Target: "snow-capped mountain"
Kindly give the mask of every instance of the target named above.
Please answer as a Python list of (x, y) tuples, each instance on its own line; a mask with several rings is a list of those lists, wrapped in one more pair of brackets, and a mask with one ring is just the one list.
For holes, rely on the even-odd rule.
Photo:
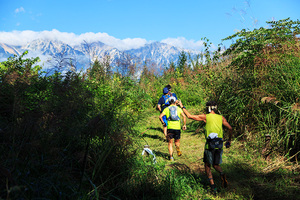
[(39, 52), (43, 55), (47, 55), (54, 56), (58, 54), (62, 54), (70, 56), (80, 55), (84, 55), (83, 52), (79, 51), (76, 50), (67, 44), (60, 41), (55, 41), (38, 39), (36, 40), (35, 40), (22, 47), (21, 49), (31, 51)]
[(163, 43), (158, 42), (154, 42), (154, 43), (147, 44), (144, 46), (137, 49), (133, 49), (125, 51), (128, 55), (133, 55), (138, 58), (142, 61), (155, 61), (156, 64), (161, 65), (167, 65), (171, 62), (177, 60), (179, 54), (182, 50), (173, 46)]
[(100, 60), (106, 56), (108, 56), (110, 57), (110, 61), (111, 63), (115, 63), (115, 60), (121, 58), (122, 52), (118, 50), (119, 49), (107, 45), (99, 41), (95, 42), (89, 43), (84, 42), (79, 45), (74, 46), (74, 49), (83, 53), (87, 58), (93, 62), (97, 59)]
[(17, 56), (21, 54), (20, 53), (17, 49), (18, 48), (2, 43), (0, 43), (0, 62), (6, 60), (7, 58), (12, 56), (17, 55)]
[[(90, 66), (89, 64), (97, 59), (101, 61), (105, 57), (109, 57), (112, 68), (114, 68), (123, 61), (130, 58), (130, 63), (134, 63), (138, 66), (146, 62), (154, 64), (158, 67), (167, 66), (172, 62), (176, 63), (181, 52), (186, 50), (175, 47), (164, 43), (156, 42), (151, 43), (139, 48), (122, 51), (98, 41), (90, 43), (83, 41), (80, 45), (72, 46), (61, 41), (37, 39), (23, 46), (13, 46), (0, 43), (0, 62), (15, 54), (18, 55), (22, 54), (27, 49), (32, 58), (32, 55), (39, 56), (45, 65), (45, 61), (54, 60), (57, 64), (60, 58), (62, 60), (71, 60), (73, 65), (75, 64), (77, 68), (85, 69)], [(50, 65), (57, 65), (52, 62), (46, 62)], [(199, 52), (192, 52), (192, 54), (199, 54)], [(62, 64), (67, 65), (67, 61)]]
[(80, 51), (87, 55), (89, 54), (94, 55), (101, 55), (108, 51), (110, 51), (114, 48), (103, 43), (99, 41), (98, 42), (94, 42), (90, 43), (84, 42), (79, 45), (74, 46), (74, 48), (75, 50)]

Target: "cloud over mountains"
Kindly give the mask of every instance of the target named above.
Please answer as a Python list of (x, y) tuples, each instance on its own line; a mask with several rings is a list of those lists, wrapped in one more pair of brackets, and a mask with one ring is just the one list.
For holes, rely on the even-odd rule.
[[(110, 64), (114, 70), (118, 70), (122, 63), (130, 62), (138, 68), (138, 74), (142, 70), (144, 63), (148, 63), (159, 71), (163, 68), (165, 68), (172, 62), (176, 63), (182, 51), (190, 55), (195, 59), (201, 53), (203, 42), (201, 41), (188, 40), (182, 37), (176, 38), (168, 38), (161, 41), (150, 41), (140, 38), (133, 38), (119, 39), (104, 33), (94, 33), (90, 32), (78, 35), (72, 33), (62, 32), (55, 29), (51, 31), (45, 31), (37, 32), (28, 30), (24, 31), (0, 32), (0, 62), (4, 61), (9, 57), (13, 55), (20, 55), (25, 51), (29, 52), (25, 57), (39, 57), (41, 61), (39, 64), (45, 69), (50, 71), (58, 66), (64, 66), (64, 69), (74, 65), (79, 70), (86, 70), (96, 59), (100, 60), (104, 59), (108, 56)], [(61, 61), (70, 61), (63, 64)]]
[[(47, 30), (38, 32), (29, 30), (21, 31), (4, 32), (0, 32), (0, 43), (4, 43), (10, 45), (25, 45), (30, 42), (37, 39), (55, 40), (62, 41), (72, 46), (78, 45), (84, 41), (91, 43), (96, 41), (100, 41), (108, 45), (116, 48), (120, 50), (124, 50), (135, 49), (142, 47), (146, 44), (152, 43), (154, 41), (148, 41), (142, 38), (131, 38), (119, 39), (109, 35), (106, 33), (97, 33), (89, 32), (78, 35), (71, 33), (65, 32), (61, 32), (55, 29), (48, 31)], [(181, 48), (195, 50), (201, 50), (203, 45), (202, 41), (187, 40), (186, 38), (182, 37), (176, 38), (168, 38), (161, 41), (160, 42), (172, 45)]]

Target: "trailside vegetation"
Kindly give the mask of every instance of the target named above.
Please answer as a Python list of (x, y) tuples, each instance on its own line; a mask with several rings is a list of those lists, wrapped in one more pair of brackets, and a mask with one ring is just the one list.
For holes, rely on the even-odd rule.
[[(169, 84), (187, 108), (199, 113), (203, 112), (206, 101), (213, 100), (218, 102), (220, 110), (234, 128), (234, 136), (237, 147), (232, 151), (242, 155), (251, 165), (245, 167), (245, 163), (235, 163), (236, 172), (248, 172), (255, 176), (255, 182), (261, 185), (281, 181), (275, 190), (287, 189), (266, 197), (264, 193), (252, 193), (242, 184), (245, 191), (238, 189), (215, 197), (219, 199), (227, 198), (240, 199), (296, 199), (299, 186), (299, 168), (298, 161), (300, 153), (299, 125), (300, 111), (299, 93), (300, 85), (300, 22), (289, 19), (267, 22), (270, 27), (251, 30), (242, 30), (224, 39), (234, 41), (228, 49), (219, 48), (211, 53), (211, 44), (207, 38), (203, 39), (205, 47), (202, 54), (194, 58), (184, 52), (180, 53), (178, 63), (173, 62), (159, 74), (153, 66), (144, 65), (139, 78), (134, 77), (135, 66), (131, 66), (126, 73), (113, 72), (109, 62), (109, 57), (94, 62), (85, 73), (70, 71), (63, 73), (56, 71), (52, 74), (45, 74), (37, 63), (40, 58), (26, 58), (27, 52), (0, 63), (0, 148), (1, 152), (0, 175), (0, 199), (7, 199), (186, 199), (199, 199), (212, 197), (206, 193), (205, 176), (197, 174), (189, 165), (167, 165), (165, 161), (154, 163), (152, 159), (141, 158), (141, 151), (145, 142), (145, 130), (162, 131), (152, 126), (160, 125), (155, 107), (164, 87)], [(203, 123), (192, 122), (187, 125), (197, 137), (203, 130)], [(255, 159), (271, 162), (258, 176), (255, 166)], [(230, 174), (238, 180), (249, 180), (231, 170)], [(227, 162), (236, 162), (239, 158), (229, 156)], [(157, 157), (164, 158), (164, 153), (156, 151)], [(201, 165), (198, 151), (196, 162)], [(290, 171), (284, 167), (288, 162)], [(154, 140), (154, 136), (146, 135)], [(191, 138), (190, 144), (194, 144)]]

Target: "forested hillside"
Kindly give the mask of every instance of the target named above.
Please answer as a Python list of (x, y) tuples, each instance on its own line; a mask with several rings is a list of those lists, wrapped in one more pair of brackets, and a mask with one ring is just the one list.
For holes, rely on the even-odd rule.
[[(242, 30), (224, 39), (235, 41), (228, 49), (221, 48), (211, 53), (211, 43), (206, 39), (204, 52), (195, 59), (182, 51), (178, 63), (171, 63), (162, 73), (157, 71), (146, 63), (139, 79), (134, 76), (134, 66), (129, 66), (122, 72), (112, 72), (108, 60), (96, 60), (85, 73), (78, 73), (71, 70), (66, 73), (56, 72), (50, 75), (43, 72), (42, 67), (35, 64), (40, 58), (24, 58), (27, 52), (20, 56), (12, 57), (0, 64), (0, 139), (1, 143), (0, 186), (0, 198), (5, 199), (208, 199), (299, 199), (300, 174), (298, 161), (300, 157), (299, 121), (300, 113), (299, 91), (300, 87), (300, 22), (287, 19), (269, 22), (270, 27), (251, 30)], [(167, 144), (162, 136), (161, 127), (155, 107), (163, 89), (169, 83), (173, 90), (188, 109), (195, 114), (203, 113), (205, 103), (210, 99), (218, 102), (220, 111), (227, 119), (233, 127), (234, 140), (231, 151), (225, 150), (225, 170), (230, 171), (232, 187), (215, 196), (206, 192), (207, 181), (202, 168), (202, 159), (203, 149), (202, 144), (203, 123), (188, 121), (188, 129), (183, 135), (184, 153), (190, 155), (171, 163), (164, 156), (168, 153)], [(144, 158), (141, 154), (143, 147), (148, 142), (153, 149), (158, 161), (154, 164), (151, 156)], [(266, 137), (271, 140), (266, 143)]]

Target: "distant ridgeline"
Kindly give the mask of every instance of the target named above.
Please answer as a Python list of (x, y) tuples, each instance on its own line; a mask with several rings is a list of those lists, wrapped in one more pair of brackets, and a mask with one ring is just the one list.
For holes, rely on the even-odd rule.
[(65, 70), (72, 65), (77, 70), (86, 70), (97, 58), (101, 63), (104, 59), (108, 60), (114, 71), (118, 70), (117, 68), (123, 65), (135, 65), (140, 69), (145, 65), (153, 67), (160, 71), (162, 68), (166, 68), (171, 62), (176, 63), (181, 52), (189, 53), (192, 57), (200, 54), (200, 51), (194, 51), (178, 48), (164, 43), (156, 42), (151, 43), (139, 48), (121, 51), (116, 48), (107, 45), (99, 41), (90, 43), (83, 42), (81, 45), (71, 46), (60, 41), (37, 39), (25, 45), (11, 45), (0, 43), (0, 62), (4, 61), (9, 57), (15, 55), (20, 56), (25, 50), (29, 50), (26, 57), (39, 57), (41, 61), (40, 65), (47, 69), (55, 67)]

